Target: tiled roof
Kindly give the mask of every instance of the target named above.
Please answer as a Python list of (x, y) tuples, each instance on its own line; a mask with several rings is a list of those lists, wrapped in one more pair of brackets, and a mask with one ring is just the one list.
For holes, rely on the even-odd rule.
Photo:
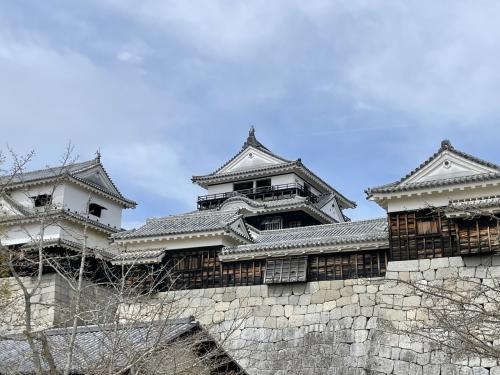
[(239, 220), (242, 216), (236, 211), (220, 211), (209, 210), (205, 211), (199, 211), (191, 213), (175, 215), (159, 218), (148, 219), (145, 225), (135, 229), (118, 233), (111, 237), (118, 240), (145, 237), (171, 235), (222, 230), (226, 229), (230, 230), (230, 225)]
[(42, 214), (48, 219), (55, 220), (59, 220), (60, 218), (71, 219), (76, 220), (80, 222), (85, 222), (97, 229), (101, 229), (107, 232), (115, 233), (121, 230), (121, 228), (112, 227), (95, 220), (86, 217), (86, 216), (79, 213), (67, 210), (61, 209), (55, 209), (45, 212), (40, 212), (32, 211), (24, 215), (16, 215), (8, 216), (0, 218), (0, 224), (5, 225), (15, 225), (21, 222), (35, 222), (40, 220)]
[(458, 184), (478, 182), (482, 182), (500, 179), (500, 171), (497, 173), (487, 173), (465, 176), (436, 180), (425, 181), (413, 183), (401, 184), (400, 182), (396, 182), (372, 188), (366, 190), (367, 195), (370, 196), (376, 193), (388, 193), (409, 191), (417, 189), (429, 188), (453, 185)]
[(386, 241), (388, 237), (387, 224), (386, 218), (352, 222), (320, 225), (280, 230), (260, 231), (254, 238), (255, 244), (250, 244), (224, 248), (222, 254), (225, 255), (240, 254), (258, 252), (264, 250), (271, 250), (291, 248), (310, 247), (334, 244), (360, 243), (370, 241)]
[(201, 176), (195, 176), (192, 178), (193, 182), (210, 182), (212, 183), (228, 181), (232, 181), (236, 178), (251, 178), (254, 176), (266, 175), (271, 175), (282, 172), (297, 172), (302, 175), (311, 179), (309, 182), (313, 181), (324, 189), (332, 192), (343, 202), (342, 206), (352, 208), (356, 206), (355, 202), (349, 199), (339, 192), (310, 170), (299, 160), (278, 164), (243, 170), (221, 174)]
[[(127, 358), (134, 354), (142, 353), (152, 348), (168, 344), (184, 334), (198, 328), (198, 325), (192, 318), (164, 321), (136, 323), (130, 324), (102, 326), (87, 326), (78, 328), (75, 340), (74, 360), (71, 369), (71, 373), (82, 373), (92, 370), (98, 370), (98, 366), (104, 366), (113, 360), (112, 367), (118, 369), (127, 363)], [(7, 339), (0, 340), (0, 363), (2, 364), (1, 373), (18, 373), (31, 374), (36, 372), (29, 345), (24, 336), (12, 336)], [(47, 340), (57, 368), (60, 371), (64, 370), (65, 361), (73, 329), (60, 328), (46, 331)], [(43, 368), (47, 371), (47, 365), (44, 361)]]
[(487, 208), (494, 207), (500, 207), (500, 196), (495, 196), (486, 197), (478, 198), (473, 198), (458, 200), (452, 200), (449, 204), (449, 208), (459, 210), (470, 210)]
[[(438, 151), (401, 179), (392, 183), (387, 184), (376, 187), (369, 188), (365, 191), (368, 196), (370, 196), (376, 193), (387, 193), (403, 191), (407, 191), (415, 189), (444, 186), (463, 183), (474, 182), (481, 182), (500, 178), (500, 166), (490, 162), (486, 161), (464, 152), (456, 149), (452, 146), (449, 140), (443, 140)], [(437, 158), (442, 153), (447, 151), (458, 156), (488, 168), (499, 171), (496, 174), (495, 172), (466, 176), (458, 177), (440, 180), (432, 180), (423, 182), (411, 183), (403, 183), (408, 179), (417, 173)]]
[[(280, 160), (284, 163), (289, 163), (290, 161), (281, 157), (281, 156), (277, 155), (272, 152), (259, 141), (257, 139), (255, 135), (255, 130), (253, 126), (249, 129), (249, 134), (247, 139), (243, 145), (241, 150), (220, 167), (216, 170), (207, 176), (213, 176), (223, 169), (228, 165), (240, 155), (249, 147), (253, 147), (258, 149), (263, 152), (275, 158)], [(197, 181), (197, 179), (206, 176), (194, 176), (192, 181)]]
[[(124, 197), (113, 182), (101, 162), (100, 157), (87, 161), (68, 164), (64, 166), (52, 167), (38, 170), (19, 173), (14, 176), (4, 176), (0, 177), (0, 185), (5, 184), (15, 186), (19, 184), (27, 184), (34, 183), (48, 179), (61, 178), (68, 176), (80, 182), (90, 186), (102, 192), (125, 202), (130, 207), (136, 206), (135, 202)], [(107, 178), (112, 185), (112, 189), (105, 186), (90, 178), (87, 178), (81, 175), (96, 167), (100, 167), (104, 172)]]

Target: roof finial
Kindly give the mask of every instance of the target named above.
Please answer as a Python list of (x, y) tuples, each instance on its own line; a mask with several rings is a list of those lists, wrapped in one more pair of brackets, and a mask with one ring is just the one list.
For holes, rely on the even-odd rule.
[(442, 139), (441, 146), (441, 150), (449, 150), (453, 149), (453, 146), (452, 146), (450, 141), (447, 139), (443, 140)]
[(95, 153), (96, 157), (95, 159), (96, 159), (99, 163), (101, 159), (101, 155), (100, 148), (98, 148)]
[(255, 133), (255, 129), (253, 125), (250, 128), (247, 140), (246, 141), (244, 144), (243, 148), (245, 148), (249, 146), (257, 147), (261, 147), (262, 146), (258, 140), (256, 138)]

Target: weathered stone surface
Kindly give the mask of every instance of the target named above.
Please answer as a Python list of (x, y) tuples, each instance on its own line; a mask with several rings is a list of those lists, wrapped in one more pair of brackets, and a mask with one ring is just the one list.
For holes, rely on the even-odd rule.
[[(423, 322), (430, 318), (425, 308), (431, 301), (416, 294), (414, 289), (392, 278), (423, 282), (436, 286), (457, 287), (467, 291), (467, 283), (457, 283), (456, 276), (472, 278), (474, 282), (489, 285), (491, 275), (500, 275), (500, 257), (475, 257), (473, 262), (459, 258), (424, 259), (416, 261), (390, 262), (386, 278), (327, 281), (284, 285), (219, 288), (180, 292), (175, 295), (183, 312), (188, 315), (194, 315), (216, 338), (225, 338), (231, 326), (240, 325), (229, 337), (234, 337), (234, 342), (223, 344), (240, 349), (229, 353), (241, 364), (246, 364), (249, 375), (264, 374), (325, 374), (354, 375), (408, 374), (415, 375), (435, 374), (480, 375), (487, 374), (500, 375), (500, 367), (496, 360), (485, 358), (451, 358), (436, 347), (415, 338), (384, 331), (388, 322), (397, 328), (404, 328), (411, 322)], [(49, 301), (55, 289), (51, 286), (44, 287), (42, 298)], [(486, 303), (485, 308), (493, 310), (496, 306)], [(69, 298), (61, 293), (61, 299)]]

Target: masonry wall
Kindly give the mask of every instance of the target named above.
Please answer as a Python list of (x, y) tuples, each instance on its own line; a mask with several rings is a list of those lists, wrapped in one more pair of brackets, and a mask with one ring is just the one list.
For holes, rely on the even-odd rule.
[[(62, 327), (71, 325), (75, 303), (76, 293), (69, 288), (67, 281), (57, 274), (53, 273), (44, 275), (38, 292), (31, 298), (32, 306), (32, 325), (37, 329), (42, 329), (54, 327)], [(3, 291), (8, 291), (0, 297), (0, 335), (20, 333), (25, 329), (25, 313), (23, 293), (18, 283), (12, 278), (2, 278), (0, 282)], [(81, 300), (81, 315), (83, 319), (96, 320), (102, 320), (114, 314), (116, 310), (115, 305), (107, 307), (110, 291), (105, 288), (86, 283), (85, 282)], [(24, 277), (20, 279), (23, 285), (29, 290), (34, 287), (35, 278)]]
[[(463, 275), (482, 282), (494, 278), (500, 278), (500, 256), (484, 258), (476, 257), (463, 259), (459, 257), (389, 262), (387, 276), (380, 278), (327, 281), (271, 286), (266, 285), (207, 289), (162, 293), (157, 299), (170, 298), (176, 309), (169, 310), (172, 315), (182, 316), (192, 315), (201, 322), (241, 365), (251, 374), (411, 374), (424, 375), (445, 374), (500, 375), (500, 364), (488, 358), (453, 358), (424, 340), (416, 340), (407, 335), (388, 331), (382, 321), (396, 326), (414, 321), (424, 321), (429, 318), (422, 307), (422, 297), (397, 280), (423, 280), (438, 285), (443, 282), (452, 283), (455, 277)], [(129, 306), (123, 313), (130, 314), (140, 306)]]

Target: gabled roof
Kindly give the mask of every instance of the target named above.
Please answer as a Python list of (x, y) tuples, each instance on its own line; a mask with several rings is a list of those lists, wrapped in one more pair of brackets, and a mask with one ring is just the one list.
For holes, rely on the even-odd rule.
[(283, 251), (301, 254), (308, 252), (320, 252), (322, 247), (329, 246), (335, 247), (338, 251), (361, 248), (363, 243), (370, 243), (371, 248), (373, 243), (379, 243), (379, 247), (388, 246), (388, 240), (387, 219), (384, 218), (370, 220), (342, 223), (319, 225), (298, 228), (264, 231), (259, 231), (254, 237), (255, 243), (251, 244), (223, 248), (221, 259), (231, 260), (235, 258), (252, 257), (283, 256)]
[[(74, 345), (74, 356), (70, 372), (75, 373), (82, 373), (96, 369), (101, 365), (109, 364), (115, 369), (128, 364), (133, 350), (137, 354), (156, 348), (160, 349), (189, 332), (200, 329), (198, 323), (191, 318), (164, 321), (148, 322), (137, 322), (125, 324), (117, 324), (85, 326), (77, 328)], [(32, 358), (32, 352), (26, 338), (20, 335), (14, 335), (0, 341), (0, 362), (2, 366), (0, 372), (29, 374), (36, 373), (36, 368)], [(60, 328), (46, 331), (47, 341), (57, 369), (63, 371), (66, 361), (66, 357), (72, 335), (72, 328)], [(44, 360), (42, 365), (44, 369), (49, 369)]]
[(321, 209), (318, 205), (311, 202), (309, 198), (305, 197), (296, 196), (292, 198), (264, 201), (257, 201), (241, 195), (236, 195), (223, 202), (217, 210), (222, 211), (229, 209), (243, 209), (254, 214), (264, 214), (276, 212), (282, 212), (302, 209), (323, 223), (332, 223), (337, 221)]
[[(220, 167), (216, 170), (207, 176), (213, 176), (218, 174), (247, 150), (251, 148), (258, 150), (282, 163), (290, 163), (290, 161), (277, 155), (272, 152), (259, 141), (257, 139), (255, 135), (255, 130), (253, 126), (249, 129), (249, 134), (240, 151)], [(196, 182), (198, 177), (204, 177), (202, 176), (193, 176), (193, 182)]]
[(239, 220), (244, 225), (241, 214), (236, 211), (221, 211), (208, 210), (204, 211), (199, 211), (183, 214), (173, 215), (165, 217), (159, 218), (148, 219), (145, 225), (135, 229), (118, 233), (111, 237), (115, 240), (124, 240), (145, 237), (152, 237), (178, 235), (209, 232), (225, 230), (244, 238), (251, 240), (245, 227), (238, 230), (236, 226)]
[[(417, 189), (421, 189), (467, 183), (480, 182), (497, 179), (500, 179), (500, 166), (486, 161), (454, 148), (448, 140), (442, 140), (439, 150), (421, 164), (415, 169), (399, 180), (394, 182), (376, 187), (369, 188), (364, 192), (370, 197), (379, 193), (387, 193), (408, 191)], [(476, 167), (475, 173), (444, 176), (440, 178), (431, 175), (424, 179), (419, 180), (416, 178), (425, 173), (429, 167), (445, 154), (457, 159), (470, 162), (472, 166)]]
[[(258, 141), (255, 136), (255, 131), (253, 127), (250, 130), (249, 135), (240, 152), (219, 168), (210, 174), (201, 176), (193, 176), (192, 181), (202, 187), (206, 188), (210, 185), (246, 179), (265, 177), (285, 173), (295, 173), (324, 193), (334, 193), (338, 199), (339, 203), (342, 208), (354, 208), (356, 203), (344, 196), (305, 166), (300, 158), (292, 161), (281, 157), (273, 153)], [(253, 165), (252, 167), (226, 171), (225, 169), (240, 158), (246, 153), (250, 154), (253, 149), (263, 153), (273, 160), (272, 162)]]
[(32, 171), (19, 173), (13, 176), (4, 176), (0, 177), (0, 185), (5, 184), (7, 190), (22, 186), (37, 184), (65, 178), (84, 185), (119, 201), (126, 207), (135, 207), (137, 203), (124, 197), (113, 182), (101, 162), (100, 153), (96, 158), (91, 160), (75, 163), (71, 163), (63, 166), (53, 167)]

